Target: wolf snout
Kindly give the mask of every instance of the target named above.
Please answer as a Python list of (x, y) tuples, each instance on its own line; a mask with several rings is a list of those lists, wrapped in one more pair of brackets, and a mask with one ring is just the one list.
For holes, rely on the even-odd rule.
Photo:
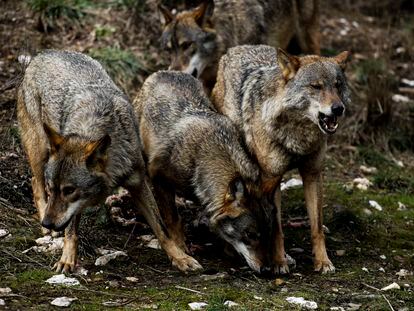
[(335, 116), (342, 116), (344, 112), (345, 108), (343, 104), (338, 102), (336, 103), (334, 103), (331, 108), (332, 112)]
[(51, 217), (45, 216), (42, 221), (41, 224), (44, 227), (48, 229), (53, 230), (55, 229), (55, 225), (54, 221), (50, 218)]

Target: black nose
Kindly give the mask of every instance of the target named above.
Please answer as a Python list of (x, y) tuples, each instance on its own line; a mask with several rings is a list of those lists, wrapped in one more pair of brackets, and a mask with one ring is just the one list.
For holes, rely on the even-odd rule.
[(197, 75), (198, 71), (196, 68), (192, 71), (191, 75), (196, 78), (197, 78)]
[(332, 112), (335, 116), (342, 116), (343, 113), (345, 109), (342, 103), (334, 103), (331, 108)]
[(262, 266), (260, 269), (260, 274), (265, 276), (269, 276), (271, 273), (272, 269), (270, 267), (266, 266)]
[(44, 227), (51, 230), (55, 229), (55, 225), (49, 217), (45, 216), (42, 221), (41, 223), (43, 227)]

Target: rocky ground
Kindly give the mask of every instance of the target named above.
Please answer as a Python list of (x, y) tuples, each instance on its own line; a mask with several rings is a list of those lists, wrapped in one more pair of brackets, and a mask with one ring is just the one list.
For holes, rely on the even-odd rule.
[[(59, 257), (59, 238), (55, 244), (37, 240), (41, 235), (32, 200), (29, 170), (20, 144), (18, 127), (16, 121), (14, 91), (1, 92), (0, 98), (0, 309), (50, 309), (53, 299), (65, 296), (74, 299), (69, 307), (76, 310), (131, 309), (188, 310), (191, 302), (205, 302), (205, 310), (299, 310), (301, 306), (287, 301), (288, 297), (301, 297), (316, 304), (321, 310), (414, 310), (414, 163), (412, 151), (408, 150), (413, 117), (413, 70), (414, 14), (385, 16), (365, 10), (361, 12), (330, 3), (324, 3), (322, 21), (322, 44), (324, 54), (331, 55), (345, 49), (353, 51), (353, 60), (347, 73), (350, 78), (354, 101), (337, 135), (331, 140), (325, 170), (325, 220), (329, 254), (337, 269), (336, 274), (322, 275), (313, 272), (309, 232), (301, 187), (283, 191), (283, 209), (287, 251), (298, 262), (290, 275), (264, 279), (253, 274), (237, 256), (222, 250), (226, 247), (217, 239), (195, 223), (198, 207), (180, 202), (180, 212), (184, 216), (190, 248), (205, 269), (202, 273), (186, 275), (174, 270), (165, 254), (149, 236), (150, 231), (139, 215), (133, 213), (127, 199), (113, 203), (120, 210), (103, 206), (86, 210), (81, 225), (80, 265), (84, 272), (73, 276), (79, 281), (78, 285), (69, 286), (45, 283), (54, 274), (50, 268)], [(20, 71), (17, 56), (45, 48), (65, 48), (78, 50), (94, 56), (106, 66), (117, 83), (133, 98), (142, 82), (149, 73), (166, 66), (167, 58), (158, 46), (159, 26), (155, 1), (140, 2), (136, 6), (133, 1), (73, 1), (71, 7), (78, 14), (76, 20), (62, 13), (60, 18), (51, 21), (46, 15), (36, 14), (26, 1), (2, 1), (0, 13), (0, 89)], [(373, 60), (386, 64), (386, 70), (379, 71), (393, 77), (392, 97), (392, 106), (398, 118), (392, 125), (395, 144), (402, 148), (386, 149), (378, 145), (368, 144), (370, 136), (363, 135), (361, 124), (365, 119), (368, 101), (371, 95), (364, 81), (368, 74), (365, 64)], [(103, 266), (94, 264), (102, 253), (101, 249), (125, 252)], [(291, 222), (303, 222), (303, 227), (292, 227)], [(394, 282), (391, 290), (381, 290)], [(232, 307), (225, 301), (231, 301), (239, 305)], [(285, 178), (297, 177), (294, 172)]]

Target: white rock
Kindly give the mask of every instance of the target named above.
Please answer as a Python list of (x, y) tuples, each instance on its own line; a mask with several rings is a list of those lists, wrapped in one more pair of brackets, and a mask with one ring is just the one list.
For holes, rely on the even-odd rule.
[(193, 302), (188, 304), (191, 310), (201, 310), (205, 308), (208, 304), (203, 302)]
[(7, 287), (3, 288), (0, 288), (0, 296), (9, 296), (12, 292), (11, 288)]
[(385, 269), (382, 267), (381, 266), (378, 270), (381, 272), (385, 273)]
[(76, 300), (77, 300), (77, 298), (61, 297), (57, 297), (59, 298), (55, 298), (52, 302), (51, 300), (51, 305), (57, 306), (60, 307), (69, 307), (72, 302)]
[(264, 299), (262, 297), (255, 295), (253, 297), (254, 299), (262, 301)]
[(335, 311), (344, 311), (346, 310), (342, 307), (331, 307), (330, 310)]
[(407, 210), (407, 209), (406, 205), (400, 202), (398, 202), (398, 211), (403, 211)]
[(380, 255), (380, 257), (379, 255), (380, 259), (385, 260), (386, 258), (386, 256), (384, 255)]
[(317, 303), (313, 301), (310, 301), (306, 300), (302, 297), (287, 297), (286, 300), (289, 303), (298, 305), (302, 308), (309, 309), (317, 309), (318, 307)]
[[(62, 237), (55, 237), (55, 238), (49, 235), (46, 235), (46, 236), (39, 238), (35, 240), (38, 246), (32, 246), (34, 247), (30, 248), (39, 253), (41, 252), (46, 253), (52, 253), (52, 254), (56, 253), (62, 249), (63, 249), (64, 242), (64, 238)], [(25, 252), (28, 250), (24, 251)]]
[(360, 169), (362, 173), (367, 174), (373, 174), (377, 173), (378, 169), (375, 167), (369, 167), (362, 165), (361, 165), (359, 169)]
[(364, 268), (363, 266), (362, 271), (366, 272), (370, 272), (369, 271), (365, 266)]
[(82, 267), (78, 266), (76, 267), (75, 268), (75, 274), (78, 275), (83, 276), (87, 276), (89, 271), (86, 269)]
[(367, 208), (365, 208), (364, 207), (363, 212), (368, 216), (372, 215), (372, 211)]
[(281, 191), (288, 190), (286, 189), (298, 187), (303, 185), (303, 181), (300, 179), (294, 178), (292, 178), (285, 182), (282, 182), (280, 186), (281, 187)]
[(0, 299), (0, 306), (5, 306), (5, 301), (2, 299)]
[(29, 55), (23, 55), (23, 54), (18, 56), (18, 62), (23, 65), (27, 65), (29, 64), (31, 60), (31, 56)]
[(287, 262), (289, 266), (293, 266), (296, 267), (296, 260), (290, 256), (290, 255), (286, 253), (285, 255)]
[(403, 83), (409, 86), (414, 87), (414, 80), (409, 80), (404, 78), (400, 81)]
[(381, 205), (379, 205), (379, 203), (373, 200), (369, 200), (369, 205), (379, 211), (382, 211), (383, 209)]
[(373, 185), (371, 181), (364, 177), (362, 178), (356, 178), (353, 180), (353, 184), (359, 189), (365, 191), (371, 186)]
[(400, 103), (398, 102), (404, 103), (408, 103), (410, 100), (410, 98), (406, 96), (398, 94), (395, 94), (392, 96), (392, 100), (395, 102)]
[(348, 302), (348, 306), (347, 311), (354, 311), (359, 310), (362, 305), (361, 304), (349, 303)]
[(126, 277), (126, 280), (130, 282), (138, 282), (138, 278), (134, 277)]
[(102, 249), (98, 249), (98, 252), (103, 255), (99, 257), (98, 257), (95, 262), (96, 267), (97, 266), (101, 266), (105, 265), (110, 261), (117, 258), (117, 257), (124, 256), (129, 256), (123, 251), (108, 250)]
[(411, 272), (405, 269), (400, 269), (400, 271), (395, 274), (400, 278), (404, 278), (404, 277), (413, 275), (413, 272)]
[(202, 275), (201, 274), (200, 279), (204, 281), (209, 281), (218, 279), (222, 279), (228, 277), (228, 273), (224, 272), (220, 272), (222, 273), (218, 273), (211, 275)]
[(149, 242), (146, 245), (146, 247), (154, 249), (162, 249), (161, 247), (158, 239), (155, 238), (153, 239)]
[(239, 304), (229, 300), (228, 300), (224, 302), (224, 306), (226, 306), (230, 308), (233, 307), (239, 306)]
[(53, 276), (44, 282), (51, 284), (58, 284), (70, 286), (78, 285), (81, 283), (75, 278), (66, 277), (64, 274), (59, 274)]
[(383, 291), (386, 291), (396, 289), (398, 289), (399, 291), (400, 287), (397, 283), (393, 282), (395, 283), (392, 283), (389, 285), (380, 289)]
[(400, 46), (401, 47), (397, 47), (396, 49), (396, 53), (398, 54), (401, 54), (406, 52), (406, 49), (405, 48)]
[(9, 231), (6, 229), (1, 228), (0, 231), (0, 238), (3, 238), (9, 235)]

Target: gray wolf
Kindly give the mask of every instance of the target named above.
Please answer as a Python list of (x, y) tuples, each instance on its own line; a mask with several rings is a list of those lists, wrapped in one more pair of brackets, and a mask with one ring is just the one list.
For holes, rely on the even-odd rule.
[[(276, 50), (269, 46), (259, 45), (257, 46), (241, 46), (230, 49), (220, 60), (217, 82), (212, 94), (213, 102), (218, 111), (229, 117), (243, 132), (248, 149), (257, 159), (261, 169), (264, 188), (271, 191), (279, 185), (284, 173), (292, 168), (298, 168), (303, 180), (306, 205), (310, 221), (315, 270), (325, 272), (334, 271), (334, 267), (327, 255), (322, 227), (322, 169), (328, 136), (336, 132), (338, 124), (338, 117), (342, 116), (346, 106), (350, 100), (350, 94), (344, 70), (349, 57), (349, 52), (343, 52), (335, 57), (322, 57), (314, 55), (299, 57), (290, 55), (280, 49)], [(277, 273), (289, 272), (285, 256), (282, 229), (280, 222), (276, 227), (275, 234), (274, 260)], [(280, 191), (276, 197), (277, 214), (280, 221)]]
[(61, 258), (54, 266), (57, 272), (72, 272), (77, 261), (78, 227), (83, 208), (101, 203), (115, 187), (122, 186), (130, 192), (137, 207), (141, 209), (148, 222), (159, 239), (162, 246), (172, 260), (173, 264), (182, 270), (199, 268), (197, 262), (182, 252), (167, 235), (154, 198), (145, 177), (146, 168), (141, 152), (141, 145), (135, 113), (127, 98), (112, 81), (100, 64), (88, 56), (76, 52), (47, 50), (35, 56), (27, 67), (17, 93), (17, 108), (22, 142), (27, 155), (33, 176), (32, 181), (33, 195), (42, 226), (48, 229), (59, 231), (65, 230), (64, 246)]
[(159, 9), (162, 13), (164, 18), (164, 27), (161, 39), (162, 46), (170, 51), (171, 60), (170, 69), (186, 72), (202, 80), (207, 90), (211, 90), (215, 82), (218, 64), (221, 56), (231, 47), (244, 44), (253, 44), (266, 43), (276, 47), (287, 48), (292, 39), (296, 39), (302, 53), (320, 54), (319, 11), (319, 0), (271, 0), (267, 1), (255, 0), (205, 0), (197, 7), (180, 12), (174, 15), (165, 7), (160, 4)]
[(150, 76), (145, 82), (134, 103), (139, 120), (140, 131), (144, 154), (148, 162), (148, 172), (153, 185), (156, 199), (165, 223), (173, 239), (186, 251), (185, 240), (179, 216), (175, 204), (175, 194), (194, 200), (203, 206), (203, 218), (207, 218), (210, 229), (231, 245), (243, 256), (251, 268), (259, 273), (268, 271), (267, 260), (271, 229), (273, 199), (271, 195), (262, 197), (256, 184), (259, 176), (259, 168), (248, 156), (243, 147), (243, 142), (238, 130), (228, 118), (213, 111), (200, 82), (188, 74), (172, 71), (160, 71)]

